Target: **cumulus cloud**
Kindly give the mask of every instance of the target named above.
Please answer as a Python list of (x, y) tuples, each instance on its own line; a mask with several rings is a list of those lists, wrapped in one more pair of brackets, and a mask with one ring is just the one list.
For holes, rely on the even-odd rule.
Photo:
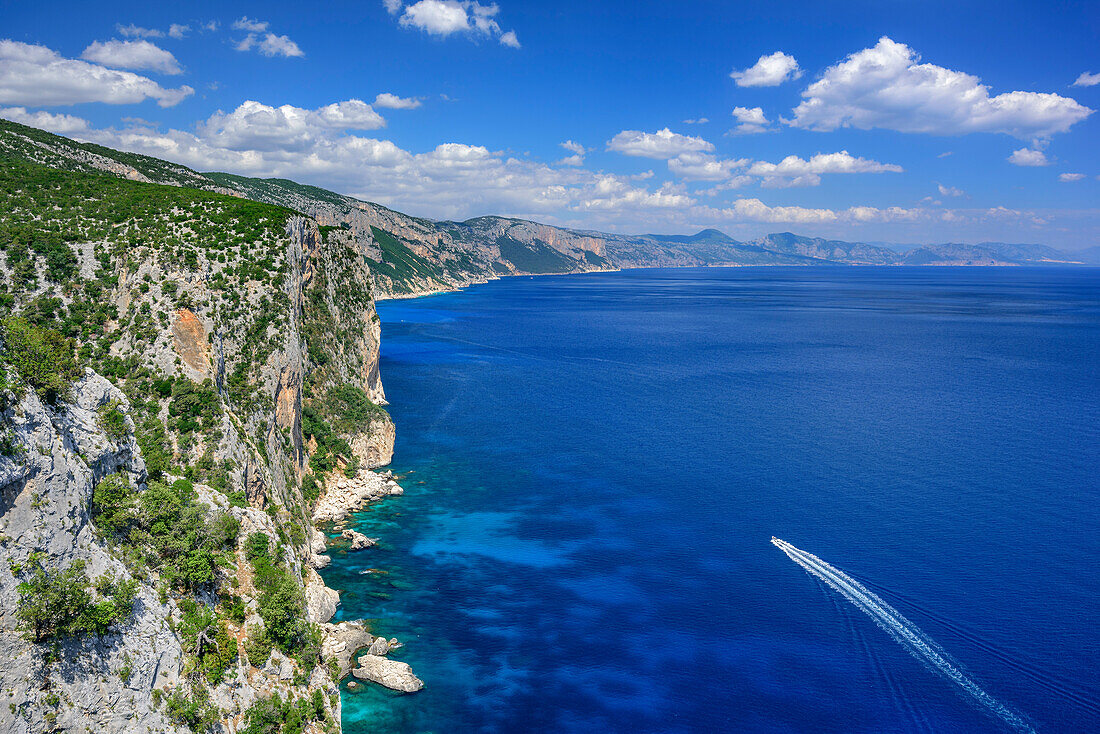
[(173, 23), (169, 26), (168, 36), (175, 39), (183, 39), (191, 29), (189, 25)]
[(211, 146), (233, 151), (288, 152), (301, 152), (330, 137), (334, 131), (376, 129), (385, 126), (385, 120), (363, 101), (353, 99), (310, 110), (289, 105), (274, 107), (250, 100), (243, 103), (229, 114), (219, 111), (198, 126), (200, 137)]
[[(522, 47), (516, 34), (513, 30), (504, 31), (496, 19), (500, 9), (496, 4), (483, 5), (473, 0), (420, 0), (405, 7), (399, 19), (399, 24), (404, 27), (417, 29), (436, 36), (447, 37), (453, 34), (465, 34), (471, 37), (485, 37), (494, 38), (503, 45), (513, 48)], [(383, 0), (389, 14), (396, 15), (402, 8), (402, 3)]]
[(94, 42), (85, 48), (81, 56), (84, 60), (96, 62), (105, 66), (118, 68), (157, 71), (164, 74), (177, 75), (183, 71), (173, 54), (146, 40), (133, 40), (129, 41), (112, 40), (105, 42)]
[(578, 166), (583, 166), (586, 150), (584, 146), (571, 140), (567, 140), (559, 144), (563, 149), (573, 154), (557, 161), (557, 165)]
[(376, 97), (373, 103), (374, 107), (405, 110), (419, 108), (422, 104), (421, 100), (416, 98), (405, 98), (389, 93), (380, 93)]
[(732, 132), (736, 134), (752, 134), (765, 132), (769, 123), (764, 114), (762, 108), (758, 107), (753, 108), (735, 107), (732, 114), (739, 123)]
[(1055, 94), (1017, 91), (990, 96), (989, 89), (975, 76), (920, 61), (919, 55), (907, 46), (883, 36), (875, 46), (852, 54), (845, 60), (827, 69), (821, 79), (810, 85), (801, 95), (805, 98), (795, 109), (791, 126), (827, 132), (842, 127), (891, 129), (902, 132), (953, 135), (977, 132), (1003, 133), (1024, 139), (1045, 138), (1068, 129), (1091, 114), (1091, 110), (1072, 99)]
[(704, 124), (709, 122), (709, 118), (704, 117), (693, 119), (686, 119), (682, 121), (685, 124)]
[(701, 138), (673, 133), (668, 127), (654, 133), (650, 133), (634, 130), (624, 130), (615, 135), (607, 144), (607, 150), (633, 156), (667, 160), (686, 153), (714, 151), (714, 145)]
[(89, 123), (85, 119), (66, 114), (55, 114), (44, 111), (29, 112), (25, 107), (13, 107), (9, 108), (0, 108), (0, 118), (16, 122), (64, 135), (77, 134), (89, 129)]
[(1088, 87), (1095, 86), (1100, 83), (1100, 73), (1082, 72), (1073, 84), (1072, 86), (1083, 87)]
[(769, 188), (786, 188), (800, 186), (815, 186), (820, 184), (820, 175), (825, 174), (844, 174), (904, 172), (901, 166), (851, 156), (846, 150), (840, 152), (825, 154), (819, 153), (806, 160), (794, 155), (788, 156), (777, 164), (764, 161), (757, 161), (747, 170), (750, 175), (762, 177), (762, 186)]
[(765, 87), (776, 86), (788, 80), (796, 79), (802, 76), (802, 72), (797, 62), (793, 56), (778, 51), (769, 55), (762, 55), (753, 66), (743, 70), (735, 70), (730, 73), (730, 77), (734, 79), (736, 84), (741, 87)]
[(746, 159), (720, 159), (708, 153), (700, 152), (684, 152), (668, 160), (669, 171), (674, 175), (685, 180), (710, 181), (724, 181), (732, 179), (734, 171), (747, 165), (750, 161)]
[(1007, 159), (1012, 165), (1031, 167), (1038, 167), (1050, 165), (1050, 162), (1043, 151), (1035, 149), (1021, 148), (1013, 152)]
[(102, 102), (112, 104), (131, 104), (154, 98), (161, 107), (175, 106), (194, 91), (189, 85), (173, 89), (165, 88), (148, 78), (131, 72), (109, 69), (97, 64), (65, 58), (45, 46), (28, 44), (10, 40), (0, 40), (0, 103), (33, 106), (69, 105), (90, 102)]
[(937, 188), (940, 195), (947, 197), (961, 197), (966, 195), (966, 192), (958, 188), (946, 186), (940, 183), (937, 183)]
[(402, 0), (383, 0), (383, 4), (387, 12), (391, 15), (397, 15), (402, 10), (403, 6)]
[(1059, 175), (1059, 181), (1064, 182), (1074, 182), (1082, 180), (1087, 176), (1081, 173), (1063, 173)]

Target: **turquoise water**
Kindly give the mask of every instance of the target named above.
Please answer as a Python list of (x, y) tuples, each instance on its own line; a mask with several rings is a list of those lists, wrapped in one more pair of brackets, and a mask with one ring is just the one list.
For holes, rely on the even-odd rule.
[(819, 557), (916, 626), (966, 678), (1038, 732), (1100, 730), (1100, 588), (1097, 559), (1100, 548), (1100, 271), (1080, 269), (748, 268), (723, 270), (662, 270), (502, 280), (459, 293), (379, 304), (383, 325), (382, 374), (398, 433), (394, 465), (407, 492), (356, 515), (356, 528), (383, 539), (379, 547), (337, 557), (323, 576), (344, 593), (339, 618), (369, 618), (376, 631), (407, 642), (393, 657), (409, 661), (428, 686), (411, 697), (371, 687), (343, 695), (347, 732), (998, 731), (1013, 727), (926, 659), (909, 653), (857, 598), (847, 598), (769, 543), (773, 534)]

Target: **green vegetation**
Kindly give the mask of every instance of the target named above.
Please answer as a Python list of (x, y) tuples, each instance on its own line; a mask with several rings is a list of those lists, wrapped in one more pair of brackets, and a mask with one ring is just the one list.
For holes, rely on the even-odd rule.
[(221, 682), (237, 657), (237, 643), (229, 635), (225, 620), (218, 615), (215, 610), (192, 599), (182, 599), (179, 605), (184, 614), (180, 630), (185, 650), (194, 662), (197, 669), (201, 671), (213, 686)]
[(321, 690), (315, 690), (311, 696), (303, 697), (294, 702), (288, 701), (284, 702), (277, 693), (268, 698), (256, 701), (246, 712), (245, 717), (248, 725), (241, 734), (301, 734), (304, 730), (305, 726), (314, 721), (323, 723), (327, 720), (323, 696)]
[(383, 262), (370, 264), (371, 271), (390, 278), (397, 284), (403, 285), (408, 288), (414, 285), (419, 280), (439, 279), (443, 273), (440, 266), (428, 259), (417, 254), (391, 234), (371, 225), (372, 233), (383, 254)]
[(207, 518), (207, 507), (196, 502), (193, 486), (188, 480), (178, 480), (170, 486), (158, 481), (150, 481), (145, 492), (134, 494), (120, 474), (101, 480), (93, 492), (92, 517), (101, 533), (121, 546), (126, 560), (137, 573), (147, 565), (156, 569), (168, 584), (184, 590), (196, 590), (215, 581), (217, 568), (231, 563), (226, 551), (235, 547), (240, 522), (227, 513), (219, 511)]
[(124, 413), (120, 410), (121, 402), (117, 400), (112, 400), (97, 409), (98, 422), (101, 429), (108, 438), (117, 441), (126, 436), (128, 432)]
[(11, 366), (22, 381), (32, 387), (45, 402), (54, 403), (67, 397), (72, 383), (83, 374), (77, 363), (72, 342), (57, 331), (32, 325), (23, 317), (9, 316), (0, 322), (3, 340), (3, 349), (0, 353), (0, 363)]
[(264, 631), (268, 638), (285, 653), (292, 655), (300, 654), (312, 645), (315, 634), (304, 620), (304, 599), (301, 587), (285, 567), (281, 559), (274, 559), (270, 553), (271, 538), (263, 532), (255, 532), (248, 537), (244, 551), (254, 570), (255, 585), (260, 591), (258, 612), (264, 623)]
[(168, 698), (166, 702), (166, 710), (169, 720), (178, 725), (184, 725), (197, 732), (209, 731), (214, 729), (220, 718), (220, 713), (210, 700), (209, 692), (205, 686), (193, 685), (189, 694), (179, 690), (174, 691)]
[(98, 577), (93, 585), (86, 574), (84, 561), (76, 560), (66, 569), (50, 570), (43, 563), (44, 554), (35, 551), (22, 567), (12, 567), (13, 575), (25, 577), (17, 586), (20, 599), (15, 615), (34, 642), (45, 642), (63, 637), (88, 633), (100, 635), (105, 634), (112, 625), (128, 620), (132, 614), (132, 607), (137, 591), (137, 582), (133, 580), (121, 581), (109, 573)]
[(532, 244), (528, 244), (517, 241), (507, 236), (500, 236), (496, 242), (502, 257), (512, 263), (519, 271), (538, 274), (549, 273), (564, 273), (572, 271), (577, 267), (575, 261), (546, 244), (538, 241)]

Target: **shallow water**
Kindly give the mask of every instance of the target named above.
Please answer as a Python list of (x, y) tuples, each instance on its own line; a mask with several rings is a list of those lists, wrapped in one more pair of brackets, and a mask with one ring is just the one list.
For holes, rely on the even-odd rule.
[(502, 280), (459, 293), (379, 304), (383, 325), (382, 374), (399, 434), (394, 464), (407, 493), (358, 514), (357, 529), (383, 539), (379, 547), (337, 557), (323, 576), (344, 593), (339, 618), (364, 618), (408, 644), (393, 657), (409, 661), (428, 686), (415, 696), (396, 696), (374, 687), (343, 694), (346, 732), (559, 731), (995, 731), (1004, 724), (899, 645), (868, 616), (770, 544), (773, 534), (838, 567), (920, 627), (969, 678), (1039, 731), (1100, 730), (1100, 587), (1097, 558), (1100, 545), (1100, 270), (1001, 268), (746, 268), (644, 271)]

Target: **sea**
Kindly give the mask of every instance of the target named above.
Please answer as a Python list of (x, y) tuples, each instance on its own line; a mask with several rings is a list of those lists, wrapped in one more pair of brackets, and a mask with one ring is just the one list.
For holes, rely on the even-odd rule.
[(506, 278), (453, 293), (379, 303), (383, 334), (381, 372), (398, 434), (392, 468), (406, 492), (356, 513), (350, 526), (380, 541), (378, 546), (351, 553), (337, 549), (324, 580), (343, 593), (337, 619), (367, 619), (374, 631), (405, 643), (390, 657), (410, 663), (427, 686), (418, 694), (399, 695), (371, 684), (341, 686), (345, 732), (898, 732), (1100, 732), (1100, 268), (1002, 268), (748, 267), (723, 269), (650, 269), (580, 275)]

